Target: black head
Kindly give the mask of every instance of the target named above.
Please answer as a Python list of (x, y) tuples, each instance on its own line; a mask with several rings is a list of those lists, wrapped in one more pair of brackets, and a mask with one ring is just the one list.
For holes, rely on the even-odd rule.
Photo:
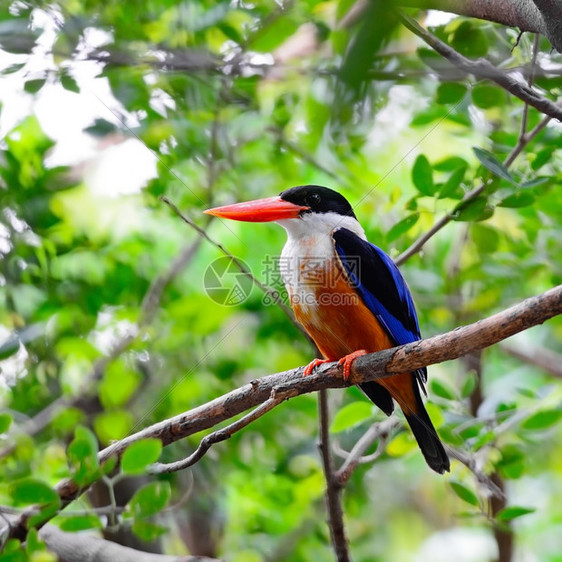
[(284, 191), (280, 195), (281, 199), (296, 204), (296, 205), (309, 207), (310, 210), (302, 211), (300, 213), (325, 213), (332, 212), (344, 216), (356, 217), (350, 204), (342, 195), (335, 191), (325, 187), (312, 185), (294, 187)]

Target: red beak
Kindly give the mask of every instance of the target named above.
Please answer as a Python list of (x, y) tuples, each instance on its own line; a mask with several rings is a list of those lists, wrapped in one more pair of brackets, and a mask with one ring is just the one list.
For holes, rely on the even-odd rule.
[(310, 209), (305, 206), (300, 206), (282, 199), (278, 196), (267, 198), (209, 209), (204, 211), (205, 214), (213, 215), (218, 217), (235, 220), (249, 222), (268, 222), (299, 217), (301, 211)]

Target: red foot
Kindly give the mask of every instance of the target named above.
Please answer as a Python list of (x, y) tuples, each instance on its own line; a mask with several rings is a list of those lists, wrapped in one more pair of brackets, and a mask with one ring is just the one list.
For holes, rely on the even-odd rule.
[(351, 373), (351, 367), (354, 361), (359, 357), (367, 354), (367, 351), (363, 349), (357, 350), (341, 358), (338, 362), (339, 365), (343, 365), (343, 379), (346, 380), (348, 379)]
[(312, 374), (313, 370), (318, 366), (325, 363), (330, 362), (329, 360), (316, 358), (308, 364), (305, 368), (303, 374), (303, 376), (308, 376), (308, 375)]

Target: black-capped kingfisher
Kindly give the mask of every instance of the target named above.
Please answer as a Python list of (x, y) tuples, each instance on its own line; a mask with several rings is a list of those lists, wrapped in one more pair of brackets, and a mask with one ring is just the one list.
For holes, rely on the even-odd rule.
[[(324, 358), (312, 361), (305, 369), (306, 376), (321, 362), (340, 360), (345, 378), (349, 376), (352, 362), (360, 355), (420, 340), (421, 336), (413, 298), (401, 273), (390, 257), (378, 247), (368, 242), (349, 202), (340, 194), (326, 187), (309, 185), (290, 188), (277, 196), (210, 209), (205, 213), (228, 219), (252, 222), (276, 222), (286, 230), (288, 238), (281, 255), (280, 269), (295, 316), (316, 343)], [(403, 411), (428, 465), (439, 474), (450, 469), (449, 459), (424, 406), (420, 393), (427, 379), (427, 369), (423, 368), (414, 372), (399, 374), (373, 382), (361, 383), (360, 388), (385, 414), (390, 415), (394, 410), (393, 398)]]

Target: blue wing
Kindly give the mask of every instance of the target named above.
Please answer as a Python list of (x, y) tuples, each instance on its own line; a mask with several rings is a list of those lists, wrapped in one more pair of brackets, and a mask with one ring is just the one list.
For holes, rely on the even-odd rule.
[[(410, 343), (421, 339), (420, 329), (413, 299), (405, 280), (397, 267), (389, 256), (378, 247), (362, 239), (346, 228), (339, 228), (332, 233), (336, 252), (350, 281), (364, 303), (381, 324), (392, 341), (397, 345)], [(426, 382), (427, 371), (424, 367), (416, 372), (420, 380)]]

